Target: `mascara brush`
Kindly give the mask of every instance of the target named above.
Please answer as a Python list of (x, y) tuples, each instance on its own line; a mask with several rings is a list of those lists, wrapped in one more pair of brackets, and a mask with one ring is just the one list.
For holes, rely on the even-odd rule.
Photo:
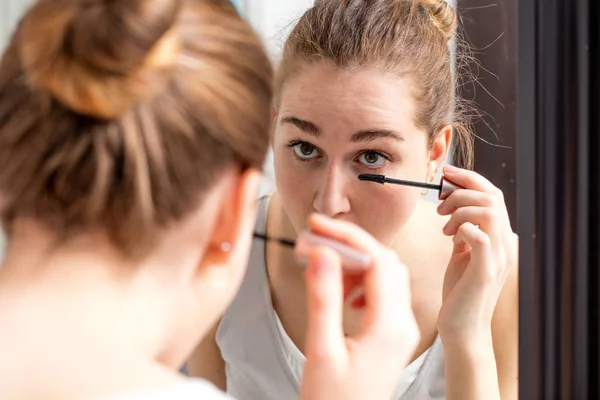
[(459, 189), (463, 189), (462, 187), (442, 177), (440, 184), (435, 184), (404, 180), (389, 178), (384, 175), (372, 174), (362, 174), (357, 177), (362, 181), (368, 181), (383, 184), (387, 183), (400, 185), (434, 190), (438, 191), (438, 200), (444, 200), (449, 197), (452, 192)]
[(300, 235), (297, 241), (281, 238), (272, 237), (262, 233), (254, 232), (253, 237), (266, 241), (275, 242), (286, 247), (290, 247), (295, 248), (295, 253), (297, 261), (302, 264), (306, 265), (310, 254), (315, 246), (322, 246), (327, 247), (337, 252), (341, 259), (344, 270), (357, 272), (366, 270), (370, 266), (371, 260), (370, 256), (347, 245), (332, 239), (327, 238), (310, 232), (305, 232)]
[(295, 241), (287, 239), (271, 237), (265, 234), (254, 232), (253, 236), (258, 239), (262, 239), (260, 240), (275, 242), (287, 247), (295, 247)]

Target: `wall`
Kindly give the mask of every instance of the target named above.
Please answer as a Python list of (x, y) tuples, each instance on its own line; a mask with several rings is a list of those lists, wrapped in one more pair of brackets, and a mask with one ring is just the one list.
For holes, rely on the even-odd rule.
[(19, 18), (26, 9), (32, 2), (32, 0), (0, 0), (0, 49), (4, 49), (5, 46)]
[(303, 12), (313, 4), (313, 0), (238, 0), (244, 14), (261, 35), (266, 42), (269, 52), (276, 62), (280, 53), (280, 49), (288, 27), (291, 27), (293, 22), (303, 14)]

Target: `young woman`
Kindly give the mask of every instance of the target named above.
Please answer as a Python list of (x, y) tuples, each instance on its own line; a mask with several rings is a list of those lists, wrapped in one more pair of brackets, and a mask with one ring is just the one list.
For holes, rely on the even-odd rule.
[[(456, 162), (468, 167), (472, 160), (470, 136), (462, 121), (460, 102), (456, 100), (448, 42), (456, 31), (456, 16), (452, 7), (442, 0), (320, 0), (300, 18), (286, 43), (278, 73), (272, 140), (277, 193), (261, 200), (257, 231), (291, 240), (306, 229), (307, 216), (314, 212), (339, 220), (356, 223), (393, 250), (409, 268), (413, 308), (421, 333), (421, 340), (397, 386), (395, 399), (515, 399), (517, 395), (517, 240), (510, 226), (501, 191), (475, 172), (443, 165), (452, 143)], [(305, 286), (290, 250), (280, 245), (255, 240), (246, 277), (238, 295), (211, 334), (197, 349), (189, 364), (191, 374), (206, 377), (244, 400), (294, 399), (301, 381), (308, 321)], [(358, 181), (357, 176), (363, 172), (416, 181), (432, 181), (441, 167), (446, 178), (463, 187), (438, 206), (421, 200), (419, 189)], [(358, 289), (345, 302), (343, 326), (346, 334), (354, 335), (366, 318), (361, 309), (364, 299)], [(372, 368), (380, 370), (386, 367), (374, 364)]]
[[(176, 372), (194, 347), (234, 297), (245, 270), (254, 222), (256, 192), (269, 140), (270, 111), (272, 104), (272, 69), (259, 40), (227, 0), (39, 0), (24, 17), (0, 63), (0, 216), (8, 234), (8, 251), (0, 271), (0, 399), (92, 399), (96, 398), (217, 399), (228, 397), (204, 380), (186, 380)], [(302, 254), (310, 258), (306, 278), (311, 300), (307, 366), (302, 399), (387, 399), (419, 338), (416, 322), (399, 325), (395, 313), (412, 315), (406, 271), (388, 250), (359, 228), (323, 217), (311, 219), (312, 231), (339, 241), (343, 231), (346, 243), (366, 254), (370, 262), (363, 276), (370, 318), (357, 337), (346, 339), (341, 331), (342, 274), (339, 256), (333, 251), (309, 245)], [(384, 372), (364, 372), (373, 359), (391, 366)], [(393, 349), (378, 345), (383, 340)]]

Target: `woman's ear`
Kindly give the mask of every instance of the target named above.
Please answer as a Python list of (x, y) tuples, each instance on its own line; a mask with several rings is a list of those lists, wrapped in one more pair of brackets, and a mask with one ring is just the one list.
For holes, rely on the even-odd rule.
[(208, 245), (198, 268), (198, 276), (206, 283), (217, 288), (238, 281), (243, 275), (243, 269), (246, 265), (251, 244), (256, 214), (258, 188), (262, 172), (253, 168), (249, 168), (233, 178), (228, 189), (224, 190), (224, 194), (217, 211), (218, 215), (208, 241)]
[(433, 141), (429, 152), (428, 169), (428, 173), (427, 177), (429, 181), (432, 181), (435, 177), (437, 171), (444, 163), (450, 150), (452, 139), (452, 125), (446, 125), (438, 132)]

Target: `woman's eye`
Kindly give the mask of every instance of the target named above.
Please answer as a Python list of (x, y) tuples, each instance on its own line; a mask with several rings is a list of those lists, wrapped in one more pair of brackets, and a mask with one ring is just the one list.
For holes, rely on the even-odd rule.
[(295, 153), (299, 158), (304, 159), (310, 159), (314, 158), (318, 156), (318, 150), (314, 146), (310, 144), (305, 142), (301, 142), (293, 145), (292, 147)]
[(364, 165), (372, 168), (381, 167), (385, 163), (386, 159), (382, 154), (375, 152), (364, 152), (359, 156), (358, 161)]

